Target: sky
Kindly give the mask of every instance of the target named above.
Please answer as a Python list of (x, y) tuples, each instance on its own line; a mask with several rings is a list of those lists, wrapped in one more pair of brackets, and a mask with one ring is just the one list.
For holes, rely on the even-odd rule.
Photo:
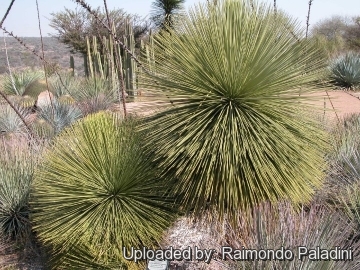
[[(36, 37), (40, 36), (38, 26), (36, 4), (36, 0), (16, 0), (3, 26), (9, 31), (20, 37)], [(310, 21), (310, 27), (320, 20), (328, 18), (334, 15), (349, 16), (360, 16), (360, 0), (314, 0), (311, 10)], [(38, 0), (40, 14), (41, 26), (43, 36), (56, 33), (48, 24), (51, 17), (50, 13), (63, 11), (64, 7), (75, 9), (77, 5), (71, 0)], [(107, 0), (109, 9), (116, 8), (121, 8), (129, 13), (141, 15), (140, 16), (148, 19), (153, 0)], [(278, 8), (283, 10), (290, 15), (298, 20), (301, 25), (305, 27), (309, 0), (277, 0), (277, 4)], [(7, 7), (12, 0), (0, 0), (0, 20), (4, 15)], [(103, 6), (103, 0), (87, 0), (86, 2), (93, 7)], [(186, 0), (186, 7), (187, 9), (196, 4), (205, 2), (205, 0)], [(260, 1), (273, 5), (273, 0), (264, 0)]]

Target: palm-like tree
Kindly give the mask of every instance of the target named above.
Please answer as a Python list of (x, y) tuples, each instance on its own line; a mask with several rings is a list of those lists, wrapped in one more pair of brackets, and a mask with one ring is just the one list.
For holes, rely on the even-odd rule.
[[(325, 66), (321, 55), (313, 45), (295, 37), (300, 31), (295, 23), (288, 18), (279, 19), (280, 13), (276, 17), (271, 7), (261, 6), (252, 8), (253, 3), (243, 0), (229, 0), (200, 6), (179, 22), (179, 26), (169, 34), (160, 35), (155, 41), (156, 69), (153, 75), (143, 79), (144, 87), (171, 99), (173, 106), (149, 118), (144, 126), (149, 146), (164, 174), (178, 180), (174, 190), (182, 200), (183, 205), (197, 212), (212, 205), (222, 214), (227, 212), (234, 213), (240, 208), (247, 209), (265, 200), (276, 201), (280, 198), (287, 198), (296, 203), (309, 200), (315, 189), (322, 183), (324, 166), (323, 150), (326, 143), (324, 134), (309, 117), (300, 114), (303, 104), (301, 100), (306, 93), (316, 89), (319, 74)], [(298, 96), (300, 86), (304, 95)]]
[[(143, 155), (140, 142), (140, 138), (135, 132), (135, 123), (131, 121), (119, 123), (117, 117), (102, 113), (89, 116), (72, 128), (68, 129), (56, 138), (53, 146), (45, 155), (44, 162), (40, 166), (35, 176), (34, 193), (32, 198), (33, 216), (36, 231), (43, 242), (52, 245), (54, 251), (53, 263), (59, 267), (66, 269), (88, 269), (95, 266), (99, 269), (119, 269), (120, 265), (127, 263), (122, 254), (122, 247), (154, 247), (159, 239), (163, 231), (171, 222), (173, 215), (173, 210), (171, 202), (163, 196), (165, 186), (163, 182), (158, 179), (157, 174), (149, 159)], [(139, 270), (144, 267), (138, 265)]]
[(183, 11), (183, 7), (185, 0), (155, 0), (152, 4), (151, 18), (154, 23), (158, 28), (162, 29), (166, 27), (173, 27), (173, 24), (177, 16), (181, 15), (182, 11)]

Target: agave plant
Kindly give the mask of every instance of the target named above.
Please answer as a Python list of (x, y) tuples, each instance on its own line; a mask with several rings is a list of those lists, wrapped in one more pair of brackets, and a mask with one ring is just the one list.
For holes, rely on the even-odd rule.
[[(52, 147), (45, 153), (43, 162), (39, 167), (35, 176), (34, 193), (32, 203), (34, 227), (40, 239), (54, 250), (53, 263), (58, 267), (81, 269), (87, 269), (91, 267), (103, 269), (117, 269), (122, 265), (131, 263), (124, 260), (122, 253), (122, 247), (151, 247), (155, 245), (164, 230), (170, 223), (174, 214), (171, 202), (163, 196), (167, 186), (158, 178), (157, 172), (149, 160), (142, 152), (140, 138), (135, 131), (135, 125), (134, 121), (121, 122), (114, 116), (102, 113), (89, 116), (71, 128), (67, 129), (56, 138)], [(134, 267), (142, 270), (144, 266), (135, 265)]]
[(360, 54), (351, 52), (350, 52), (342, 56), (341, 56), (333, 61), (330, 66), (330, 78), (335, 85), (349, 89), (357, 88), (360, 84)]
[[(71, 125), (75, 121), (81, 118), (82, 114), (80, 109), (74, 105), (70, 104), (61, 103), (56, 100), (53, 100), (52, 104), (48, 104), (41, 107), (39, 113), (38, 118), (45, 121), (50, 124), (55, 134), (59, 133), (67, 126)], [(47, 129), (47, 127), (44, 128)]]
[[(163, 170), (163, 175), (178, 179), (173, 189), (187, 209), (199, 211), (213, 205), (220, 213), (232, 212), (236, 214), (239, 208), (248, 209), (265, 200), (276, 201), (280, 198), (288, 198), (294, 202), (308, 201), (313, 194), (314, 188), (322, 184), (324, 165), (324, 134), (309, 117), (300, 116), (300, 99), (313, 90), (319, 74), (325, 67), (321, 55), (311, 43), (294, 37), (301, 32), (296, 23), (289, 18), (281, 20), (276, 19), (271, 8), (244, 0), (224, 1), (215, 4), (199, 5), (184, 18), (174, 30), (155, 37), (156, 67), (154, 73), (141, 79), (143, 86), (150, 92), (168, 97), (173, 105), (162, 112), (149, 117), (143, 126), (151, 152), (155, 151), (155, 160)], [(304, 95), (298, 96), (300, 86)]]

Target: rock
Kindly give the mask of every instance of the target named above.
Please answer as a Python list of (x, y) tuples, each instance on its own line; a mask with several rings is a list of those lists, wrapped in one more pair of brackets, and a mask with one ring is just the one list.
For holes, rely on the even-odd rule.
[(38, 108), (44, 107), (50, 105), (54, 101), (54, 97), (52, 93), (48, 91), (44, 91), (39, 94), (35, 104)]

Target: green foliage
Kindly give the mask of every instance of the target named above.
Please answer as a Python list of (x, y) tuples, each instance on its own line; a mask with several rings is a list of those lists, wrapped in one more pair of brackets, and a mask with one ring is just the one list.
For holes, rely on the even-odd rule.
[[(50, 26), (54, 29), (57, 34), (53, 35), (63, 43), (71, 46), (73, 52), (80, 52), (86, 55), (87, 51), (86, 36), (95, 36), (99, 39), (109, 35), (107, 29), (103, 27), (99, 27), (98, 23), (94, 17), (85, 10), (81, 9), (73, 10), (66, 8), (64, 9), (66, 10), (55, 13), (51, 13)], [(141, 37), (148, 31), (148, 23), (136, 15), (129, 14), (121, 9), (114, 9), (109, 11), (110, 20), (114, 23), (117, 37), (123, 37), (126, 30), (126, 23), (130, 22), (134, 30), (134, 37), (137, 42), (140, 42)], [(96, 11), (101, 21), (106, 21), (107, 19), (104, 10), (99, 7)]]
[(49, 86), (45, 79), (39, 79), (34, 81), (27, 87), (25, 92), (24, 95), (27, 95), (32, 97), (36, 99), (39, 95), (40, 93), (48, 90), (48, 86), (50, 92), (53, 91), (53, 90), (50, 85)]
[(24, 70), (26, 71), (15, 72), (11, 74), (7, 74), (4, 79), (3, 89), (4, 89), (5, 94), (22, 96), (30, 85), (34, 82), (41, 78), (44, 75), (40, 72), (36, 72), (28, 70)]
[(73, 95), (79, 106), (84, 116), (85, 115), (109, 109), (117, 99), (117, 90), (112, 82), (104, 78), (104, 79), (97, 76), (85, 79), (82, 84), (78, 89)]
[(335, 36), (334, 38), (330, 40), (325, 37), (326, 36), (320, 35), (316, 35), (312, 37), (312, 41), (316, 42), (321, 50), (323, 50), (328, 59), (331, 59), (345, 51), (345, 42), (343, 38), (339, 35)]
[(151, 18), (155, 25), (159, 28), (163, 29), (167, 27), (173, 28), (174, 22), (175, 22), (181, 14), (183, 12), (185, 0), (154, 0), (152, 4)]
[(61, 78), (61, 80), (59, 76), (54, 76), (49, 78), (49, 83), (54, 94), (56, 98), (58, 98), (65, 95), (75, 95), (79, 88), (81, 83), (81, 79), (73, 76), (71, 74), (67, 73), (60, 73)]
[[(231, 228), (226, 232), (228, 241), (227, 245), (231, 246), (235, 249), (241, 249), (243, 245), (245, 248), (258, 250), (265, 249), (276, 250), (282, 247), (292, 250), (295, 257), (291, 260), (244, 260), (236, 262), (227, 262), (229, 269), (264, 270), (278, 269), (295, 270), (299, 269), (306, 270), (316, 270), (320, 269), (324, 270), (343, 269), (355, 270), (359, 269), (360, 261), (356, 259), (360, 252), (360, 242), (354, 242), (354, 224), (347, 222), (340, 213), (332, 212), (325, 208), (314, 206), (307, 210), (303, 209), (298, 213), (294, 212), (288, 204), (284, 203), (277, 208), (267, 205), (263, 205), (253, 211), (252, 217), (241, 220), (235, 228)], [(301, 260), (298, 259), (298, 247), (302, 246), (311, 249), (318, 247), (322, 249), (331, 249), (336, 247), (345, 248), (352, 247), (354, 260), (343, 261), (329, 260), (324, 260), (316, 261), (305, 257)]]
[(348, 89), (352, 89), (357, 88), (360, 84), (360, 54), (350, 52), (346, 54), (335, 59), (331, 64), (330, 69), (331, 73), (330, 76), (332, 83), (338, 86), (343, 87)]
[(19, 239), (30, 232), (29, 207), (28, 202), (30, 194), (30, 187), (33, 175), (34, 167), (34, 159), (29, 149), (23, 147), (18, 149), (12, 148), (11, 149), (2, 147), (0, 162), (0, 221), (1, 233), (5, 236), (17, 239)]
[(202, 4), (180, 22), (177, 30), (157, 36), (155, 42), (156, 67), (152, 76), (143, 78), (143, 86), (150, 92), (171, 100), (173, 106), (147, 119), (144, 128), (149, 146), (154, 149), (156, 161), (163, 170), (163, 174), (179, 180), (173, 190), (181, 197), (185, 208), (199, 211), (211, 205), (222, 214), (227, 212), (236, 214), (238, 209), (248, 209), (266, 200), (275, 201), (281, 198), (288, 198), (294, 202), (308, 201), (323, 180), (325, 135), (309, 117), (299, 114), (300, 107), (299, 86), (304, 95), (319, 87), (316, 83), (319, 75), (325, 66), (322, 55), (311, 43), (304, 40), (296, 40), (288, 29), (294, 29), (296, 36), (301, 36), (295, 23), (284, 24), (284, 20), (276, 20), (271, 9), (260, 5), (253, 10), (248, 1), (234, 1), (223, 1), (215, 6)]
[(82, 114), (81, 110), (77, 107), (71, 104), (67, 104), (58, 102), (57, 100), (53, 100), (52, 104), (50, 104), (41, 107), (39, 113), (38, 118), (46, 121), (50, 124), (53, 129), (54, 133), (57, 134), (61, 132), (65, 127), (71, 125), (75, 121), (81, 118)]
[(125, 263), (122, 254), (121, 247), (139, 247), (143, 246), (152, 247), (156, 244), (163, 231), (170, 223), (174, 214), (171, 201), (163, 197), (166, 186), (159, 178), (156, 170), (141, 150), (141, 138), (135, 131), (135, 122), (131, 121), (121, 122), (114, 116), (104, 113), (89, 116), (71, 128), (66, 130), (56, 138), (53, 146), (45, 153), (43, 161), (35, 175), (34, 194), (31, 204), (34, 212), (33, 217), (36, 232), (41, 240), (52, 247), (54, 264), (60, 267), (78, 269), (92, 269), (97, 267), (101, 269), (117, 269)]
[[(0, 136), (7, 136), (11, 134), (25, 135), (27, 132), (26, 128), (23, 122), (13, 109), (8, 105), (0, 105)], [(20, 107), (17, 107), (17, 108), (26, 121), (29, 117), (29, 114), (27, 110)]]

